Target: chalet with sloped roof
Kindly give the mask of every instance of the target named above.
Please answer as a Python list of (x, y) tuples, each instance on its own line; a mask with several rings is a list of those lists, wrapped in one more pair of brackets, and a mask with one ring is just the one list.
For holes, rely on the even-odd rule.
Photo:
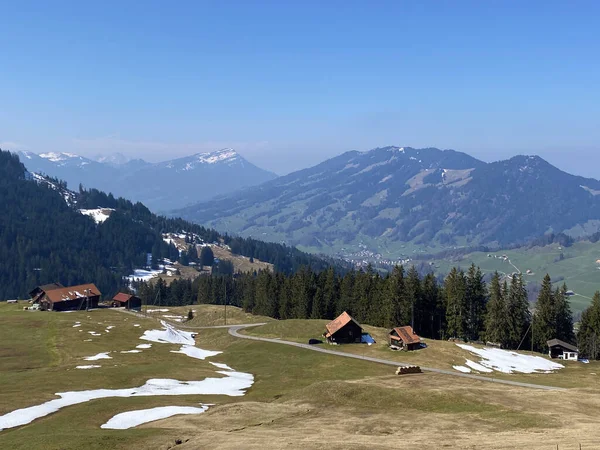
[(93, 283), (75, 286), (54, 288), (47, 290), (42, 290), (36, 297), (32, 299), (34, 304), (38, 304), (41, 310), (61, 311), (70, 310), (78, 310), (90, 308), (97, 308), (101, 293)]
[(345, 310), (341, 315), (326, 325), (326, 331), (324, 335), (328, 342), (341, 344), (344, 343), (361, 343), (362, 333), (362, 328), (358, 322), (351, 317)]
[(394, 327), (389, 333), (389, 342), (390, 346), (395, 346), (407, 351), (419, 349), (421, 346), (421, 340), (419, 336), (415, 334), (411, 326)]

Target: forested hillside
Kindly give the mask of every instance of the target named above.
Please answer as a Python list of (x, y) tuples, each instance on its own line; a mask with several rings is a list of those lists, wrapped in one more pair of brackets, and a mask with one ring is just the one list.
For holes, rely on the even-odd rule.
[[(163, 240), (162, 233), (173, 232), (178, 233), (185, 232), (196, 236), (204, 242), (221, 242), (230, 246), (233, 252), (273, 263), (279, 271), (292, 272), (302, 265), (310, 266), (317, 270), (324, 270), (330, 263), (319, 258), (282, 245), (222, 236), (215, 231), (183, 220), (156, 216), (140, 203), (135, 203), (92, 189), (68, 194), (65, 183), (34, 181), (16, 155), (0, 150), (0, 204), (5, 205), (0, 218), (0, 299), (26, 297), (28, 291), (36, 285), (58, 281), (66, 285), (94, 282), (106, 296), (113, 294), (124, 284), (123, 277), (132, 273), (133, 269), (146, 266), (148, 252), (152, 254), (154, 263), (162, 258), (177, 259), (179, 254), (176, 248)], [(80, 213), (78, 209), (90, 209), (108, 208), (115, 209), (105, 221), (97, 223), (91, 218)]]

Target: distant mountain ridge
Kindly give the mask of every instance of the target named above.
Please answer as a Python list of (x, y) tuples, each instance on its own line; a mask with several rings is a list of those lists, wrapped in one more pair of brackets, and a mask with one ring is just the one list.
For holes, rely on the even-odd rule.
[(571, 175), (561, 171), (537, 156), (517, 156), (505, 161), (486, 163), (461, 152), (431, 148), (386, 147), (364, 152), (348, 152), (310, 168), (295, 172), (249, 189), (179, 210), (176, 214), (223, 231), (302, 246), (309, 249), (336, 253), (361, 248), (393, 253), (404, 243), (442, 248), (480, 244), (510, 244), (524, 242), (548, 232), (566, 232), (574, 235), (598, 231), (600, 224), (600, 181)]
[(32, 172), (43, 173), (66, 181), (73, 190), (81, 184), (86, 187), (95, 188), (145, 203), (150, 208), (155, 211), (163, 211), (188, 205), (237, 190), (244, 187), (256, 185), (275, 178), (277, 176), (252, 164), (232, 149), (223, 149), (213, 152), (206, 152), (157, 163), (150, 163), (140, 159), (129, 160), (123, 155), (102, 156), (95, 160), (71, 153), (63, 152), (48, 152), (37, 154), (30, 152), (17, 152), (28, 170)]

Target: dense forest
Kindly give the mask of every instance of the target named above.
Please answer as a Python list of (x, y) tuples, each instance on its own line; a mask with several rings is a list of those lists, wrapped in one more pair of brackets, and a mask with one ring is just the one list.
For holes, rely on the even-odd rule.
[[(66, 183), (50, 179), (45, 183), (35, 182), (15, 154), (0, 150), (0, 204), (6, 205), (0, 217), (0, 299), (27, 298), (27, 293), (36, 285), (59, 281), (66, 286), (88, 282), (94, 282), (105, 296), (111, 296), (125, 285), (124, 276), (131, 274), (134, 268), (144, 267), (147, 263), (147, 255), (152, 253), (154, 265), (162, 258), (176, 260), (190, 256), (185, 251), (181, 257), (177, 248), (163, 240), (162, 233), (186, 233), (204, 242), (220, 242), (230, 246), (232, 252), (273, 263), (278, 271), (291, 274), (301, 266), (307, 266), (319, 272), (334, 263), (342, 270), (341, 263), (320, 258), (283, 245), (221, 235), (216, 231), (178, 219), (156, 216), (140, 203), (134, 203), (94, 189), (85, 190), (81, 187), (73, 196), (75, 204), (71, 205), (64, 199)], [(106, 221), (97, 225), (92, 218), (79, 214), (78, 209), (90, 209), (110, 208), (115, 210)]]
[(142, 283), (135, 286), (146, 304), (161, 305), (186, 305), (194, 303), (227, 304), (243, 307), (244, 311), (280, 319), (332, 319), (345, 310), (361, 323), (390, 328), (399, 325), (412, 325), (415, 331), (424, 337), (439, 339), (457, 338), (472, 341), (492, 342), (511, 349), (528, 349), (532, 347), (538, 351), (546, 351), (546, 340), (556, 338), (573, 343), (575, 339), (566, 286), (553, 290), (550, 277), (545, 277), (532, 318), (522, 275), (514, 275), (510, 281), (504, 280), (495, 272), (488, 286), (479, 267), (471, 266), (467, 272), (454, 268), (440, 284), (433, 274), (420, 275), (413, 266), (406, 272), (402, 266), (398, 266), (390, 273), (383, 276), (371, 269), (347, 272), (341, 275), (332, 268), (317, 273), (305, 267), (290, 275), (261, 271), (257, 273), (231, 276), (201, 276), (193, 282), (183, 280), (174, 282), (168, 287), (160, 280), (152, 284)]

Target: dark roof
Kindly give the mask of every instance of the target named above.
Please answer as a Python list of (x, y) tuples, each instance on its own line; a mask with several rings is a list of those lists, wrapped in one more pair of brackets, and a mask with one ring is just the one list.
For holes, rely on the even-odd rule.
[(133, 295), (119, 292), (121, 293), (116, 294), (113, 298), (114, 301), (125, 302), (129, 301), (133, 296)]
[(574, 352), (578, 352), (578, 348), (561, 340), (557, 339), (552, 339), (548, 341), (547, 342), (548, 347), (560, 346), (570, 351)]
[(86, 297), (86, 290), (89, 290), (89, 296), (93, 297), (96, 296), (100, 296), (101, 292), (99, 290), (94, 284), (91, 283), (82, 285), (50, 290), (45, 293), (49, 300), (53, 303), (64, 301), (74, 300)]
[(344, 311), (341, 315), (326, 325), (327, 332), (325, 337), (330, 337), (350, 322), (354, 322), (358, 327), (362, 329), (359, 323), (351, 317), (348, 313)]
[(57, 283), (54, 283), (38, 286), (31, 291), (30, 291), (29, 295), (32, 297), (37, 291), (44, 292), (56, 289), (57, 289), (65, 287), (60, 283), (56, 282)]
[(405, 344), (411, 344), (420, 343), (420, 337), (415, 334), (411, 326), (404, 326), (402, 327), (395, 327), (390, 333), (390, 334), (394, 331), (397, 333), (398, 337), (391, 335), (391, 339), (397, 340), (401, 340)]

